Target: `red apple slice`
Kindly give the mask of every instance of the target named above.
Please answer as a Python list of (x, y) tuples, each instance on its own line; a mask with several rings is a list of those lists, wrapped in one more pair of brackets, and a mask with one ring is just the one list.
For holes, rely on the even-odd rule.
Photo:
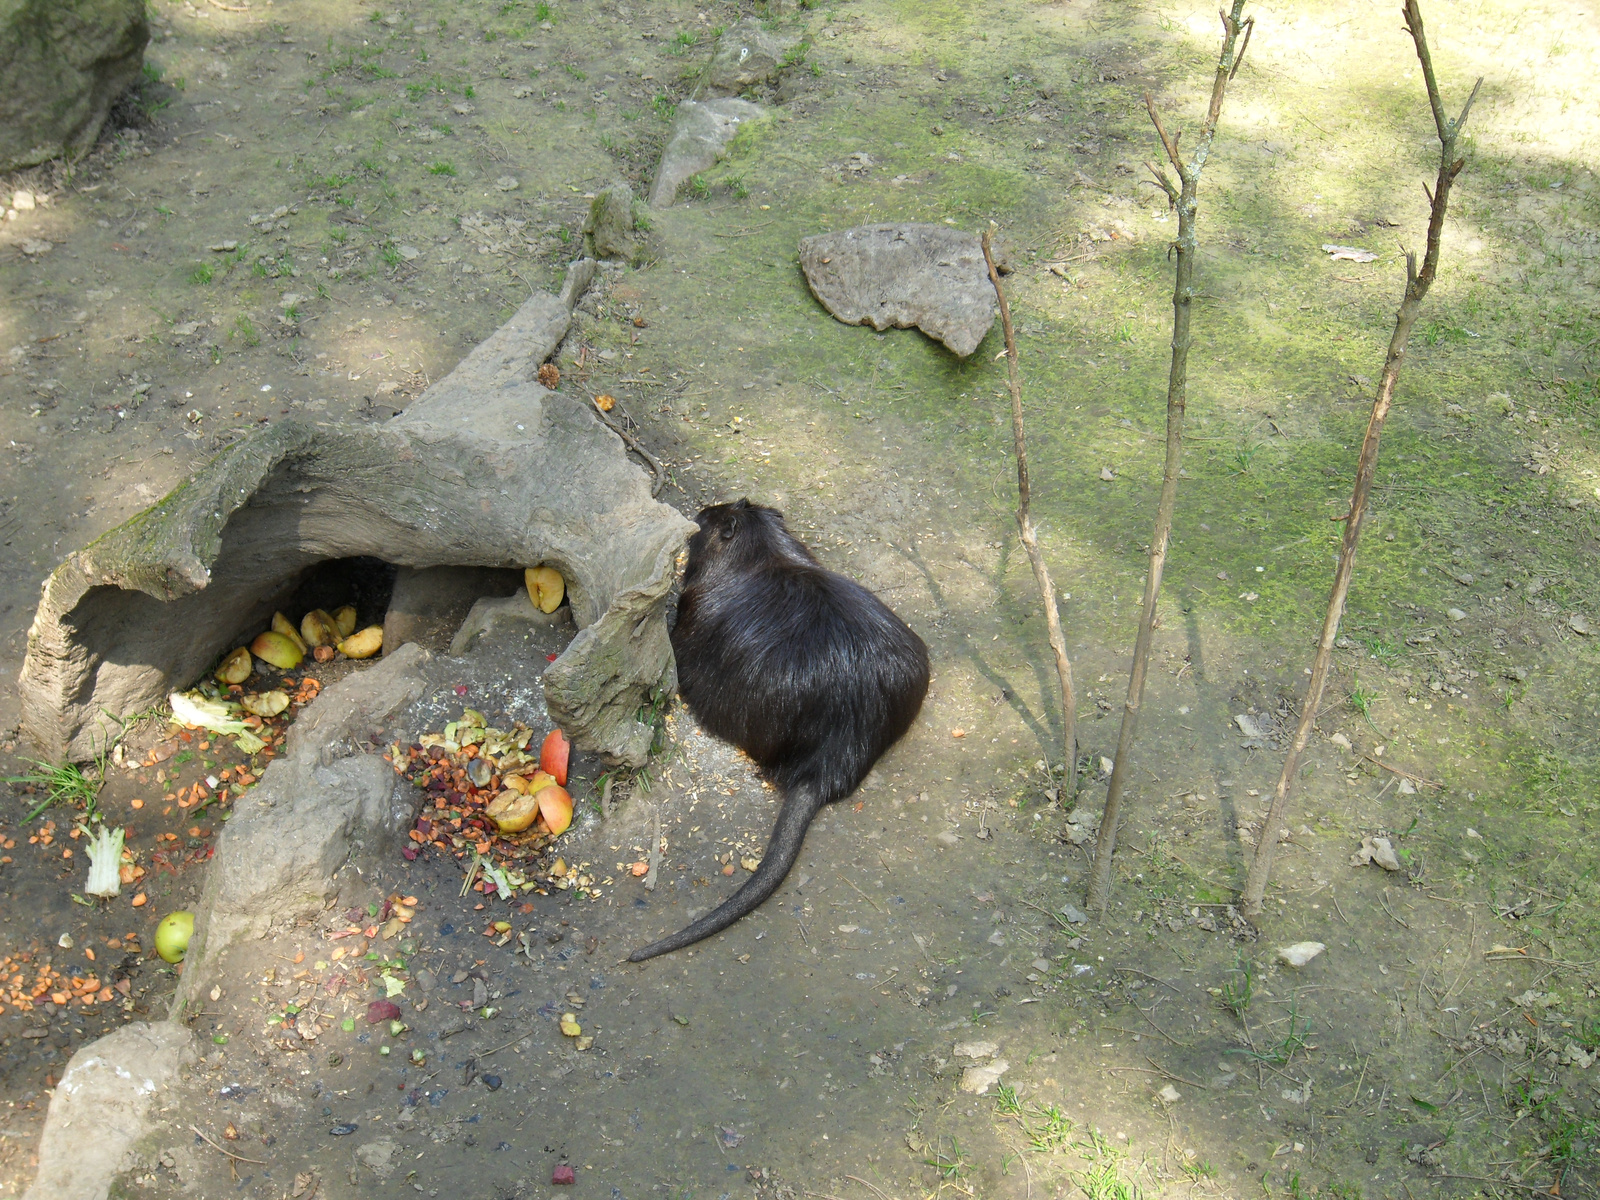
[(553, 777), (556, 783), (564, 787), (568, 779), (568, 766), (570, 754), (570, 744), (561, 730), (558, 728), (551, 731), (542, 744), (539, 763), (540, 769)]

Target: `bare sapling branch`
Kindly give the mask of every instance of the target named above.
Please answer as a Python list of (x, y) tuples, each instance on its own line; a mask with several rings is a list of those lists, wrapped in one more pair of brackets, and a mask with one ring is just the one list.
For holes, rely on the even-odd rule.
[(1176, 189), (1153, 164), (1149, 166), (1178, 212), (1173, 330), (1168, 388), (1165, 463), (1145, 583), (1142, 607), (1115, 758), (1097, 841), (1095, 862), (1086, 902), (1090, 910), (1103, 914), (1109, 901), (1120, 808), (1137, 731), (1178, 484), (1187, 398), (1187, 359), (1191, 341), (1191, 309), (1197, 241), (1195, 231), (1198, 184), (1211, 148), (1228, 83), (1235, 73), (1253, 20), (1241, 20), (1245, 0), (1233, 0), (1231, 12), (1222, 14), (1223, 38), (1207, 115), (1189, 162), (1185, 163), (1180, 150), (1181, 133), (1169, 137), (1150, 95), (1144, 97), (1155, 131), (1182, 187)]
[(1076, 698), (1071, 666), (1061, 626), (1056, 595), (1031, 519), (1031, 491), (1026, 447), (1019, 367), (1013, 324), (1008, 304), (993, 257), (992, 226), (981, 235), (981, 244), (989, 275), (996, 294), (1005, 340), (1012, 419), (1017, 466), (1019, 503), (1016, 515), (1017, 524), (1042, 598), (1049, 643), (1054, 655), (1062, 698), (1064, 757), (1064, 786), (1069, 796), (1077, 791)]
[(1441, 236), (1451, 188), (1465, 161), (1457, 156), (1457, 140), (1481, 85), (1480, 77), (1456, 121), (1447, 117), (1429, 53), (1417, 0), (1404, 0), (1403, 14), (1418, 54), (1441, 148), (1437, 180), (1431, 192), (1426, 251), (1419, 270), (1414, 252), (1406, 253), (1407, 281), (1359, 456), (1351, 502), (1345, 517), (1340, 555), (1296, 733), (1287, 753), (1245, 885), (1242, 908), (1247, 917), (1256, 918), (1262, 911), (1264, 894), (1298, 762), (1309, 741), (1331, 667), (1333, 649), (1345, 605), (1376, 468), (1382, 429), (1388, 414), (1411, 331), (1437, 272)]

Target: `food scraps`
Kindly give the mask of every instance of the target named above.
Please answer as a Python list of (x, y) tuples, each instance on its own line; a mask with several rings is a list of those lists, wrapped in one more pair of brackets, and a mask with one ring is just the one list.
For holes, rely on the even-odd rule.
[[(563, 784), (571, 746), (558, 729), (543, 741), (538, 760), (529, 750), (535, 731), (518, 722), (508, 731), (489, 727), (483, 712), (467, 707), (459, 719), (447, 723), (441, 733), (425, 733), (409, 746), (395, 743), (385, 756), (402, 776), (425, 791), (431, 803), (420, 812), (402, 854), (412, 860), (426, 846), (473, 861), (463, 887), (510, 899), (519, 892), (544, 890), (551, 882), (560, 889), (578, 888), (581, 894), (600, 895), (592, 876), (571, 870), (559, 859), (546, 880), (532, 877), (529, 865), (572, 823), (574, 802)], [(559, 767), (559, 776), (540, 765)]]

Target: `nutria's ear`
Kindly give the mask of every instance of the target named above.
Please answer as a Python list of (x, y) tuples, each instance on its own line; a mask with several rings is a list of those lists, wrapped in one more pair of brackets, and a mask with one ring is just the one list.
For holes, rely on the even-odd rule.
[(740, 523), (739, 516), (736, 510), (736, 506), (730, 506), (732, 510), (725, 514), (721, 527), (720, 533), (723, 540), (731, 540), (737, 532)]

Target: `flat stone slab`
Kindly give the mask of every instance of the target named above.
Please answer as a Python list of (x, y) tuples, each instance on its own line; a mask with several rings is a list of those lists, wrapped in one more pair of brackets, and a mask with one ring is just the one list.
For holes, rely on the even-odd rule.
[(868, 325), (877, 330), (917, 327), (963, 359), (975, 350), (993, 325), (998, 309), (977, 236), (934, 224), (908, 223), (865, 226), (803, 238), (799, 245), (800, 260), (810, 289), (822, 305), (843, 324)]
[(546, 563), (562, 571), (578, 633), (545, 674), (550, 713), (579, 747), (636, 765), (643, 764), (654, 732), (635, 718), (652, 689), (677, 685), (663, 611), (692, 522), (651, 497), (648, 475), (628, 459), (621, 439), (580, 399), (545, 390), (532, 377), (567, 332), (572, 308), (595, 267), (586, 259), (574, 266), (562, 296), (535, 295), (501, 328), (396, 419), (376, 426), (285, 420), (230, 446), (164, 500), (68, 558), (46, 581), (19, 681), (25, 731), (52, 760), (84, 761), (103, 751), (116, 727), (110, 717), (144, 710), (210, 671), (219, 656), (261, 631), (308, 570), (327, 560), (368, 556), (418, 570), (441, 566), (520, 568)]
[(741, 124), (762, 119), (768, 114), (761, 105), (734, 98), (721, 98), (703, 101), (685, 100), (677, 106), (673, 135), (663, 152), (649, 196), (649, 207), (657, 209), (670, 207), (674, 203), (679, 187), (693, 176), (715, 164), (725, 153)]

